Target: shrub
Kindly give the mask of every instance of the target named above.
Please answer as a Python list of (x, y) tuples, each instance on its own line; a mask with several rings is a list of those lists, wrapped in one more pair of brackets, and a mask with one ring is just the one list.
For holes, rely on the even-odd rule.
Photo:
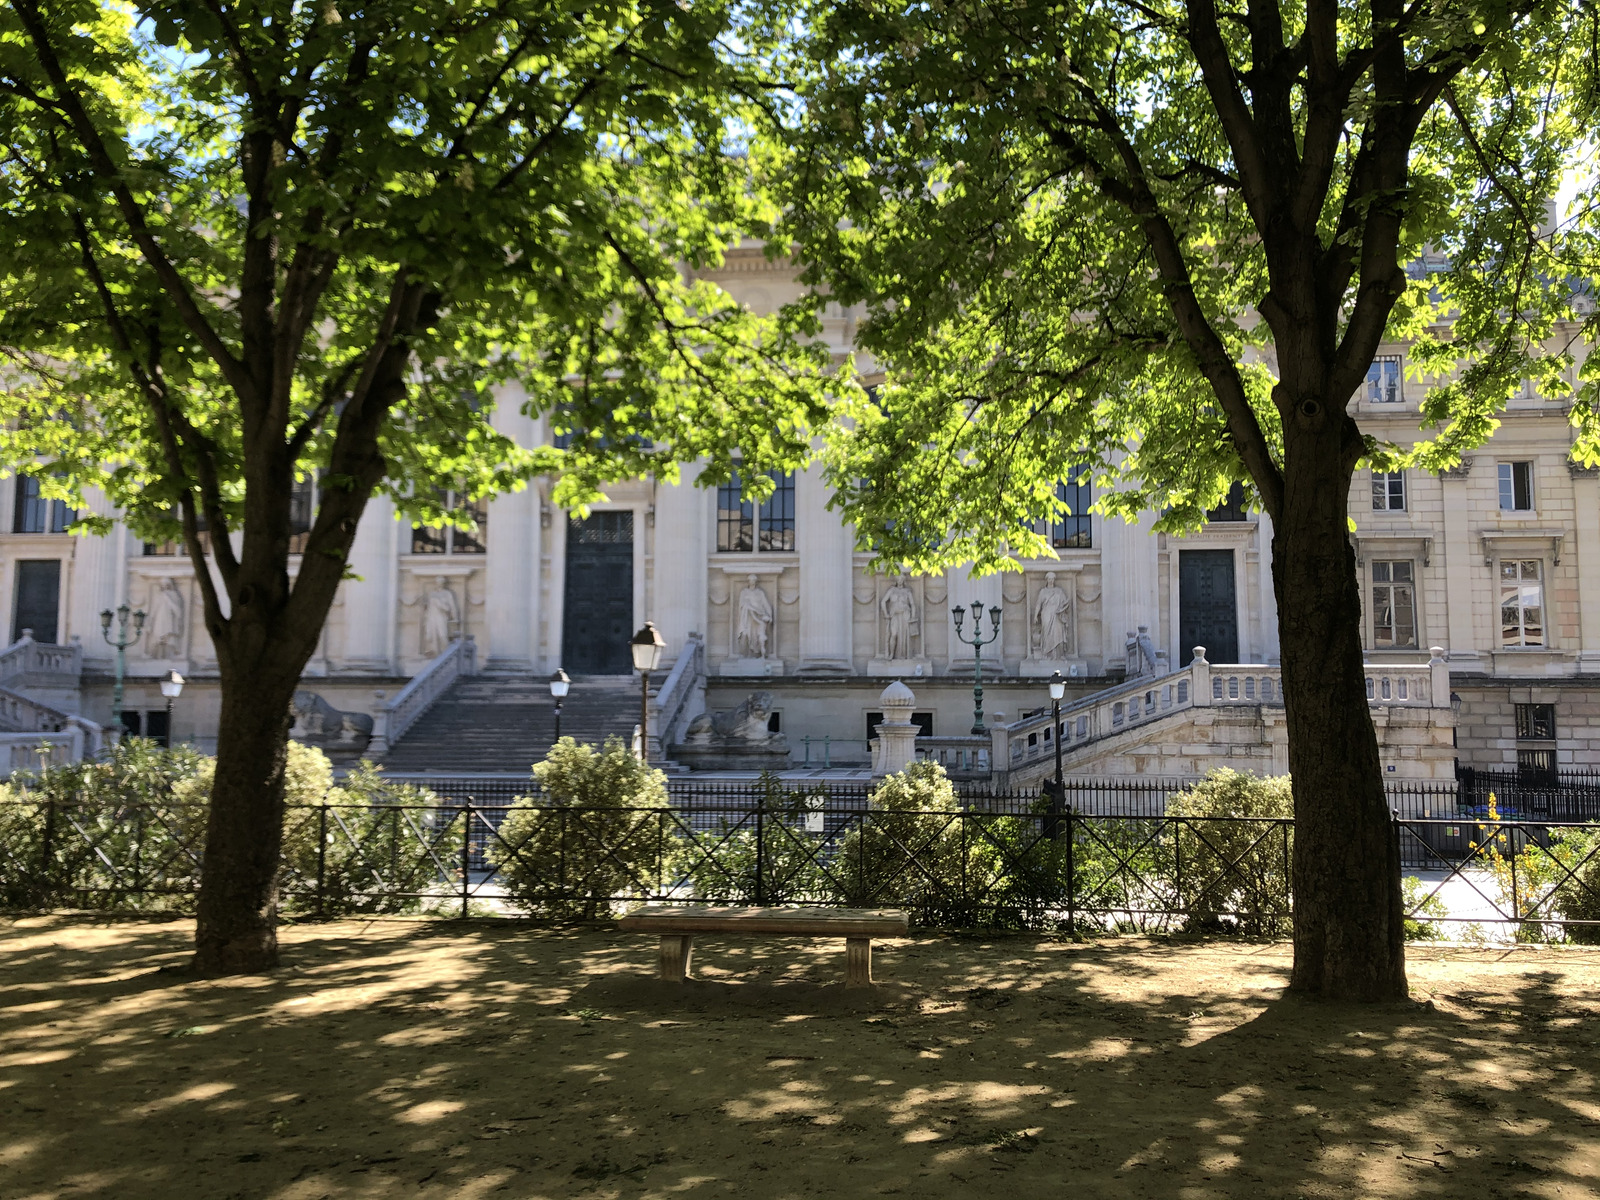
[[(1553, 907), (1564, 920), (1600, 922), (1600, 826), (1552, 830), (1549, 855), (1560, 867), (1553, 888)], [(1600, 925), (1566, 925), (1565, 937), (1572, 942), (1588, 945), (1600, 944)]]
[(16, 772), (0, 790), (0, 905), (18, 908), (72, 907), (188, 911), (192, 908), (205, 832), (206, 805), (191, 802), (192, 785), (211, 760), (189, 747), (164, 748), (149, 739), (124, 738), (104, 759)]
[(682, 879), (697, 899), (754, 902), (776, 905), (827, 899), (831, 893), (822, 837), (805, 829), (808, 815), (825, 807), (829, 794), (825, 787), (791, 791), (774, 775), (764, 772), (756, 787), (754, 806), (735, 820), (721, 819), (715, 829), (685, 836), (675, 857)]
[(884, 780), (869, 798), (869, 807), (860, 824), (843, 838), (832, 871), (838, 896), (845, 904), (857, 907), (897, 906), (911, 909), (922, 924), (969, 924), (973, 916), (971, 881), (992, 879), (996, 854), (993, 846), (967, 836), (957, 795), (942, 766), (930, 760), (920, 760)]
[(660, 892), (664, 871), (672, 861), (667, 812), (668, 795), (663, 774), (639, 760), (619, 738), (609, 738), (601, 750), (563, 737), (532, 771), (543, 792), (539, 802), (521, 801), (509, 812), (487, 852), (511, 903), (527, 911), (557, 918), (591, 920), (612, 915), (618, 903)]
[(390, 914), (416, 912), (459, 866), (454, 853), (463, 816), (440, 811), (438, 797), (426, 788), (389, 782), (378, 767), (364, 760), (338, 785), (333, 785), (331, 763), (320, 750), (291, 743), (286, 786), (289, 804), (309, 806), (290, 810), (285, 825), (279, 880), (284, 911), (328, 917), (356, 914)]
[(1427, 890), (1428, 886), (1419, 876), (1405, 876), (1402, 881), (1402, 896), (1404, 912), (1408, 915), (1404, 922), (1404, 937), (1406, 941), (1429, 940), (1442, 940), (1447, 936), (1443, 926), (1433, 921), (1421, 920), (1416, 918), (1442, 918), (1448, 916), (1448, 909), (1441, 897), (1435, 893)]
[(1290, 777), (1261, 777), (1224, 768), (1169, 798), (1166, 813), (1169, 818), (1181, 818), (1163, 849), (1173, 857), (1165, 866), (1188, 918), (1186, 928), (1200, 930), (1223, 928), (1226, 915), (1238, 932), (1258, 936), (1283, 936), (1292, 930), (1290, 878), (1292, 826), (1267, 823), (1260, 818), (1290, 818), (1294, 815)]

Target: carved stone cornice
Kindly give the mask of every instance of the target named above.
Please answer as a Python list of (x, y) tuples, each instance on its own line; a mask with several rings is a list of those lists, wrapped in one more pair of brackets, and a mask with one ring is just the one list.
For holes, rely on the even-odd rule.
[(1600, 475), (1600, 464), (1592, 465), (1586, 465), (1575, 460), (1569, 459), (1566, 464), (1570, 476), (1574, 479), (1593, 477)]
[(1468, 455), (1463, 455), (1459, 463), (1455, 467), (1446, 468), (1441, 474), (1442, 478), (1464, 479), (1469, 476), (1475, 460), (1474, 456)]

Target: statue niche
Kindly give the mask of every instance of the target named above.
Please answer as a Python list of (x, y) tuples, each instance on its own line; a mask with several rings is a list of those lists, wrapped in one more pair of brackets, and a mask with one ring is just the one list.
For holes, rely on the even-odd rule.
[(771, 692), (761, 691), (752, 694), (732, 710), (700, 714), (689, 723), (682, 742), (673, 748), (672, 757), (692, 769), (784, 769), (790, 764), (786, 735), (771, 731), (769, 726), (774, 701)]

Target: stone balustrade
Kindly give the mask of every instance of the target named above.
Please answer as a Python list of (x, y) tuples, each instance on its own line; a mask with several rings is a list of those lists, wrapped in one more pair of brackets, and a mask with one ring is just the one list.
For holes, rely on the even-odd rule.
[(455, 640), (411, 679), (403, 689), (376, 714), (372, 739), (368, 748), (369, 755), (380, 755), (401, 738), (458, 679), (477, 674), (476, 647), (474, 638), (469, 635)]

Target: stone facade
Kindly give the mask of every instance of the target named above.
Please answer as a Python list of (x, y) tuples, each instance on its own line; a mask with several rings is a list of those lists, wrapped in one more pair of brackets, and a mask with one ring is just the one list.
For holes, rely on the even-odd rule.
[[(1043, 679), (1059, 669), (1075, 698), (1123, 680), (1141, 635), (1160, 672), (1189, 662), (1194, 643), (1245, 664), (1278, 661), (1278, 631), (1270, 571), (1272, 528), (1266, 516), (1231, 510), (1182, 539), (1152, 531), (1150, 518), (1130, 523), (1091, 515), (1062, 534), (1058, 557), (1022, 562), (1020, 572), (978, 579), (957, 568), (941, 576), (879, 576), (834, 512), (819, 469), (786, 479), (777, 504), (746, 513), (729, 489), (696, 488), (693, 465), (676, 485), (645, 479), (616, 486), (594, 512), (616, 515), (607, 594), (631, 629), (652, 618), (666, 638), (665, 672), (693, 632), (705, 636), (706, 709), (731, 710), (757, 689), (772, 694), (774, 730), (785, 735), (792, 762), (868, 764), (867, 733), (887, 679), (902, 678), (914, 689), (919, 717), (937, 735), (966, 735), (972, 721), (972, 651), (957, 639), (950, 609), (978, 602), (1001, 610), (1000, 639), (984, 652), (986, 719), (1036, 710), (1048, 703)], [(1555, 759), (1564, 767), (1600, 765), (1600, 473), (1568, 469), (1571, 430), (1563, 402), (1528, 393), (1515, 402), (1492, 441), (1446, 476), (1409, 472), (1398, 482), (1359, 472), (1350, 498), (1372, 663), (1419, 664), (1442, 645), (1460, 701), (1459, 757), (1474, 766), (1517, 763), (1519, 705), (1553, 705)], [(582, 621), (596, 597), (569, 592), (569, 569), (583, 558), (584, 540), (543, 482), (487, 503), (485, 538), (415, 536), (380, 498), (370, 505), (351, 555), (354, 578), (342, 585), (304, 686), (337, 712), (375, 714), (437, 651), (441, 637), (473, 637), (484, 673), (540, 678), (575, 661), (574, 638), (594, 636)], [(86, 716), (109, 719), (111, 652), (101, 639), (98, 612), (124, 602), (152, 613), (152, 629), (129, 650), (128, 712), (162, 713), (157, 678), (175, 668), (190, 680), (175, 714), (175, 735), (207, 746), (215, 730), (216, 668), (187, 559), (141, 544), (119, 526), (109, 537), (76, 539), (61, 533), (11, 481), (0, 493), (1, 608), (12, 636), (49, 614), (57, 641), (83, 644)], [(759, 312), (797, 295), (793, 280), (754, 249), (735, 253), (711, 277)], [(1417, 436), (1419, 388), (1403, 378), (1404, 347), (1392, 347), (1402, 383), (1356, 399), (1364, 429), (1401, 444)], [(1182, 773), (1210, 755), (1159, 739), (1120, 750), (1095, 769)], [(531, 445), (551, 436), (545, 422), (519, 414), (516, 393), (501, 397), (500, 428)], [(839, 354), (852, 346), (854, 314), (829, 306), (823, 334)], [(1255, 737), (1260, 767), (1282, 768), (1281, 738), (1269, 729)], [(1517, 637), (1507, 634), (1503, 598), (1517, 595)], [(1396, 725), (1379, 730), (1399, 755), (1408, 735)], [(1431, 746), (1440, 738), (1437, 714), (1416, 738)]]

